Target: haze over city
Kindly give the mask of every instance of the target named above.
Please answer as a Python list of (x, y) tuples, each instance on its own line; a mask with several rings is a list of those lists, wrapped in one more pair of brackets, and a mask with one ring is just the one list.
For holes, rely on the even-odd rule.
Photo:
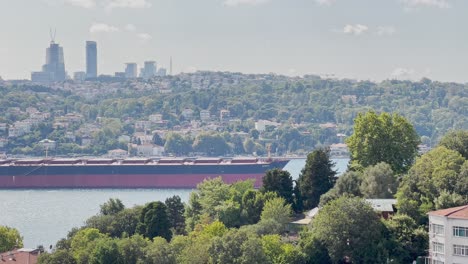
[(392, 78), (418, 80), (424, 76), (434, 80), (464, 82), (468, 81), (466, 70), (468, 66), (468, 36), (462, 27), (468, 23), (465, 13), (468, 8), (468, 2), (452, 0), (389, 0), (385, 1), (365, 0), (346, 1), (342, 0), (204, 0), (190, 1), (174, 0), (15, 0), (0, 2), (0, 19), (2, 39), (0, 46), (0, 76), (4, 79), (30, 79), (32, 71), (39, 71), (44, 62), (45, 50), (50, 44), (49, 28), (57, 29), (55, 41), (63, 47), (66, 70), (71, 77), (74, 71), (85, 71), (85, 42), (89, 40), (98, 42), (98, 74), (112, 74), (123, 71), (127, 62), (137, 62), (141, 68), (144, 61), (155, 60), (159, 66), (169, 68), (169, 60), (172, 55), (174, 62), (173, 69), (174, 73), (202, 70), (243, 72), (248, 73), (275, 73), (287, 75), (317, 74), (345, 78), (380, 80)]

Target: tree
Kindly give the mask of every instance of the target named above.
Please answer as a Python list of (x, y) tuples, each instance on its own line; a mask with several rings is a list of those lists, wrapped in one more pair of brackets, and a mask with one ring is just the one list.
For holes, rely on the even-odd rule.
[(304, 257), (298, 249), (292, 245), (281, 241), (281, 237), (276, 234), (274, 235), (266, 235), (262, 237), (262, 247), (265, 254), (269, 262), (273, 264), (285, 264), (290, 263), (299, 264), (305, 262)]
[(136, 234), (130, 237), (126, 237), (118, 240), (118, 245), (119, 251), (122, 257), (122, 264), (130, 264), (141, 263), (144, 259), (145, 251), (150, 242), (149, 239), (145, 238), (141, 235)]
[(114, 239), (108, 238), (102, 238), (104, 239), (99, 239), (92, 250), (89, 263), (92, 264), (102, 264), (113, 263), (117, 264), (122, 263), (122, 256), (121, 256), (118, 248), (117, 243)]
[(457, 205), (462, 205), (468, 202), (466, 196), (467, 191), (465, 187), (467, 181), (463, 171), (465, 160), (458, 152), (440, 146), (428, 152), (419, 158), (414, 165), (403, 178), (397, 193), (398, 207), (399, 212), (408, 215), (414, 219), (419, 224), (427, 223), (427, 217), (426, 213), (433, 210), (443, 209), (447, 206), (451, 207)]
[(397, 114), (382, 113), (379, 115), (372, 111), (358, 115), (354, 122), (354, 133), (346, 140), (351, 156), (351, 164), (352, 168), (360, 170), (369, 166), (375, 165), (380, 162), (384, 162), (390, 165), (393, 171), (397, 173), (404, 173), (410, 168), (417, 154), (420, 139), (413, 126), (403, 117)]
[(71, 248), (74, 259), (80, 264), (89, 263), (90, 261), (91, 252), (95, 247), (96, 243), (101, 239), (107, 237), (98, 230), (93, 228), (85, 228), (76, 232), (73, 236), (71, 242)]
[(324, 206), (312, 222), (312, 232), (317, 239), (323, 243), (327, 250), (333, 263), (338, 263), (348, 257), (352, 263), (386, 263), (387, 258), (385, 249), (383, 245), (385, 241), (384, 231), (384, 227), (379, 218), (370, 205), (361, 198), (342, 196)]
[(185, 209), (180, 197), (178, 195), (174, 195), (173, 197), (168, 198), (165, 200), (165, 204), (167, 208), (167, 215), (173, 231), (174, 235), (179, 234), (184, 234), (185, 232), (185, 219), (184, 215)]
[(156, 202), (152, 202), (146, 205), (143, 209), (140, 216), (140, 220), (137, 228), (138, 232), (148, 238), (152, 239), (159, 236), (165, 238), (166, 240), (170, 240), (172, 236), (170, 229), (171, 225), (168, 218), (166, 205), (163, 203), (158, 201)]
[(423, 227), (419, 227), (411, 217), (403, 214), (397, 214), (388, 220), (384, 221), (389, 233), (391, 243), (389, 255), (392, 260), (397, 263), (410, 263), (419, 256), (425, 256), (427, 248), (429, 248), (427, 231)]
[(170, 245), (165, 239), (160, 237), (156, 237), (151, 244), (149, 244), (146, 250), (145, 261), (145, 263), (150, 264), (174, 264), (176, 263), (176, 259), (172, 249)]
[(468, 159), (468, 130), (458, 130), (456, 131), (451, 131), (446, 134), (439, 142), (439, 146), (443, 146), (447, 148), (458, 152), (466, 159)]
[(367, 167), (363, 173), (363, 178), (361, 186), (361, 192), (365, 198), (377, 198), (386, 199), (393, 198), (397, 188), (397, 181), (390, 166), (382, 161), (374, 166)]
[(23, 243), (22, 238), (19, 233), (17, 229), (8, 227), (6, 226), (0, 226), (0, 252), (4, 252), (9, 251), (15, 248), (15, 247), (19, 248), (23, 247)]
[(285, 229), (286, 225), (290, 222), (290, 218), (292, 213), (291, 205), (286, 203), (285, 198), (278, 197), (266, 201), (261, 214), (261, 222), (272, 221), (281, 225), (281, 229), (278, 231), (283, 232)]
[(244, 264), (253, 263), (268, 263), (261, 246), (261, 240), (257, 237), (255, 235), (249, 234), (243, 230), (232, 229), (221, 237), (216, 237), (213, 239), (209, 249), (210, 263), (217, 264), (229, 264), (240, 263)]
[(56, 250), (52, 253), (46, 253), (46, 252), (41, 254), (38, 259), (38, 264), (76, 264), (76, 262), (71, 253), (69, 250), (59, 249), (57, 250)]
[(293, 181), (291, 176), (289, 172), (279, 169), (273, 169), (266, 172), (262, 179), (263, 184), (261, 190), (263, 193), (268, 192), (272, 192), (277, 193), (279, 197), (283, 197), (288, 204), (294, 204), (293, 189)]
[(189, 140), (188, 138), (185, 138), (179, 134), (171, 132), (166, 135), (166, 138), (164, 146), (166, 152), (168, 153), (172, 153), (176, 155), (187, 155), (192, 149), (192, 145)]
[(302, 170), (299, 176), (298, 183), (299, 188), (304, 207), (304, 209), (310, 209), (315, 207), (319, 204), (320, 196), (325, 193), (333, 187), (336, 172), (332, 168), (334, 165), (330, 158), (330, 150), (327, 148), (320, 148), (308, 154), (305, 166)]
[(100, 208), (101, 214), (106, 215), (114, 215), (126, 208), (125, 207), (120, 199), (116, 199), (110, 198), (109, 201), (101, 205)]
[(197, 136), (193, 144), (193, 150), (197, 152), (201, 152), (207, 154), (211, 156), (221, 156), (226, 154), (230, 152), (230, 148), (225, 139), (218, 134), (208, 134), (204, 133), (206, 134), (201, 134)]
[(164, 146), (164, 141), (158, 133), (154, 133), (152, 139), (153, 144), (160, 146)]

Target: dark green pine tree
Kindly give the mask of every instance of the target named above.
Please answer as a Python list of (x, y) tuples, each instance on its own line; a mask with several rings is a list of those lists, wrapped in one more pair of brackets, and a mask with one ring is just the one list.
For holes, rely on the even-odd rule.
[(173, 197), (168, 198), (165, 200), (165, 204), (167, 207), (167, 215), (172, 229), (174, 234), (180, 235), (181, 234), (185, 234), (185, 215), (184, 217), (185, 210), (184, 205), (181, 200), (181, 199), (178, 195), (174, 195)]
[(268, 192), (272, 192), (276, 193), (280, 197), (284, 198), (288, 204), (294, 204), (293, 191), (293, 181), (291, 176), (289, 172), (279, 169), (271, 169), (273, 170), (268, 170), (262, 179), (263, 184), (261, 190), (263, 193)]
[(159, 201), (149, 203), (143, 208), (140, 217), (140, 221), (138, 224), (137, 229), (139, 233), (152, 240), (155, 237), (162, 237), (169, 241), (171, 240), (172, 234), (170, 229), (171, 225), (167, 213), (167, 208), (165, 204)]
[(304, 209), (311, 209), (319, 205), (320, 196), (325, 193), (333, 187), (336, 173), (333, 169), (334, 164), (330, 159), (330, 152), (329, 148), (320, 148), (308, 154), (305, 166), (302, 170), (298, 180), (298, 186)]

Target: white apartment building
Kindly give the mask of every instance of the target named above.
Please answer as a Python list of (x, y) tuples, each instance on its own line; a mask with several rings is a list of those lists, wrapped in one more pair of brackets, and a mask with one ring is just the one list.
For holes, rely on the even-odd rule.
[(426, 263), (435, 264), (464, 264), (468, 263), (468, 205), (434, 211), (428, 213), (429, 217), (429, 257)]

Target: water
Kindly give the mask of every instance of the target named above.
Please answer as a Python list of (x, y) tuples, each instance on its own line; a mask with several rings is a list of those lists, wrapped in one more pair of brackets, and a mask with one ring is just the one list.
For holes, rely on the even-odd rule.
[[(32, 248), (43, 244), (46, 248), (50, 245), (54, 245), (60, 239), (66, 236), (70, 229), (84, 225), (85, 220), (99, 212), (99, 206), (111, 198), (119, 198), (127, 208), (136, 205), (142, 205), (151, 201), (162, 201), (174, 195), (179, 195), (184, 202), (188, 200), (189, 195), (192, 190), (188, 189), (61, 189), (53, 190), (35, 189), (33, 190), (0, 190), (0, 225), (9, 226), (18, 229), (23, 237), (24, 247)], [(285, 170), (289, 171), (294, 179), (297, 179), (305, 163), (305, 159), (293, 159), (286, 165)], [(346, 170), (348, 159), (336, 159), (336, 168), (339, 173)]]

